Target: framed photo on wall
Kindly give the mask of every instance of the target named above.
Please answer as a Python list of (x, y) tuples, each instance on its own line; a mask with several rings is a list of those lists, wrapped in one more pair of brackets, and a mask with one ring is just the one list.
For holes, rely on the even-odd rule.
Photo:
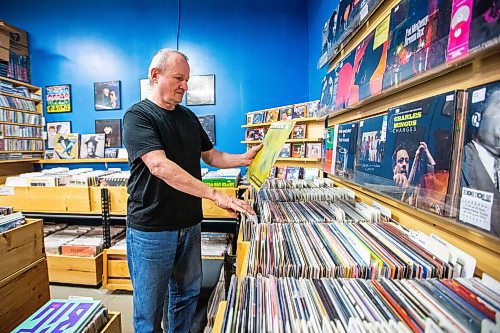
[(47, 135), (47, 146), (50, 150), (54, 148), (54, 139), (57, 133), (58, 134), (67, 134), (71, 133), (71, 121), (62, 121), (58, 122), (48, 122), (46, 123)]
[(188, 85), (188, 90), (186, 94), (186, 105), (190, 106), (199, 105), (215, 105), (215, 74), (210, 74), (208, 75), (197, 75), (191, 76)]
[(71, 102), (71, 84), (62, 84), (60, 85), (46, 86), (45, 91), (46, 109), (47, 113), (64, 113), (72, 111)]
[(150, 83), (148, 78), (144, 79), (140, 79), (140, 99), (142, 100), (146, 99), (149, 95), (150, 89), (151, 91)]
[(105, 148), (113, 147), (117, 148), (121, 147), (122, 143), (121, 134), (121, 119), (100, 119), (95, 121), (95, 133), (98, 134), (105, 133)]
[(118, 81), (94, 82), (94, 100), (95, 110), (116, 110), (121, 109), (121, 81), (117, 80)]

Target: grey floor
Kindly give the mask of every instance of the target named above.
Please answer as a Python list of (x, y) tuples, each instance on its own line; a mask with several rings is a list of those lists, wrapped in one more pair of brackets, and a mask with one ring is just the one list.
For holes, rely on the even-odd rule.
[[(71, 296), (91, 297), (96, 300), (102, 300), (104, 305), (110, 311), (117, 311), (121, 313), (122, 333), (133, 333), (133, 318), (132, 320), (133, 308), (132, 293), (124, 291), (112, 291), (98, 287), (90, 287), (70, 285), (50, 284), (51, 299), (65, 299)], [(191, 333), (197, 333), (202, 332), (206, 324), (206, 318), (208, 298), (212, 292), (213, 288), (202, 288), (198, 305), (191, 329)]]
[(123, 291), (110, 291), (106, 289), (95, 287), (72, 286), (68, 285), (58, 285), (50, 284), (51, 299), (66, 298), (70, 296), (76, 296), (91, 297), (97, 300), (102, 300), (105, 306), (111, 311), (116, 311), (121, 312), (122, 328), (122, 333), (133, 333), (132, 318), (132, 293)]

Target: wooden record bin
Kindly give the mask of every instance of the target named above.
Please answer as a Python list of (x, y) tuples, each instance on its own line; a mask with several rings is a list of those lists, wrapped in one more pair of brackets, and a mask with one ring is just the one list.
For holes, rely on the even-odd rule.
[[(492, 47), (484, 48), (447, 63), (439, 65), (435, 68), (402, 82), (366, 99), (356, 103), (347, 109), (336, 111), (328, 116), (327, 122), (328, 128), (341, 124), (357, 121), (374, 116), (384, 114), (391, 108), (454, 90), (461, 90), (500, 80), (500, 48), (496, 45)], [(455, 219), (443, 217), (417, 209), (348, 180), (329, 174), (329, 178), (333, 179), (336, 185), (353, 190), (359, 200), (369, 204), (377, 202), (392, 210), (392, 218), (404, 226), (429, 234), (433, 233), (473, 256), (477, 260), (476, 275), (486, 273), (500, 280), (500, 242), (498, 238), (477, 230), (468, 227), (464, 224), (458, 223)], [(400, 0), (384, 0), (362, 27), (360, 27), (335, 57), (329, 65), (328, 72), (332, 71), (339, 62), (352, 51), (391, 13), (391, 9), (398, 4)]]
[(43, 244), (43, 220), (26, 219), (26, 224), (0, 234), (0, 288), (0, 332), (9, 332), (27, 318), (50, 299), (47, 263), (45, 256)]

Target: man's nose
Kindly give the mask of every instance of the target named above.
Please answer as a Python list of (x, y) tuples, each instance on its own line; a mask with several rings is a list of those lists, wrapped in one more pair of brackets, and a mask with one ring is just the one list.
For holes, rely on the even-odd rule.
[(185, 90), (189, 89), (188, 88), (187, 81), (182, 81), (181, 84), (181, 88)]

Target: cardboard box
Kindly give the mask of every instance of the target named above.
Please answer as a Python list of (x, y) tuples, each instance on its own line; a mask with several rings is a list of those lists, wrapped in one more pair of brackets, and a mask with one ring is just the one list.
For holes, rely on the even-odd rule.
[(3, 21), (0, 21), (0, 30), (2, 30), (9, 33), (11, 45), (15, 45), (22, 46), (26, 48), (28, 48), (28, 36), (27, 32), (17, 27), (7, 23)]

